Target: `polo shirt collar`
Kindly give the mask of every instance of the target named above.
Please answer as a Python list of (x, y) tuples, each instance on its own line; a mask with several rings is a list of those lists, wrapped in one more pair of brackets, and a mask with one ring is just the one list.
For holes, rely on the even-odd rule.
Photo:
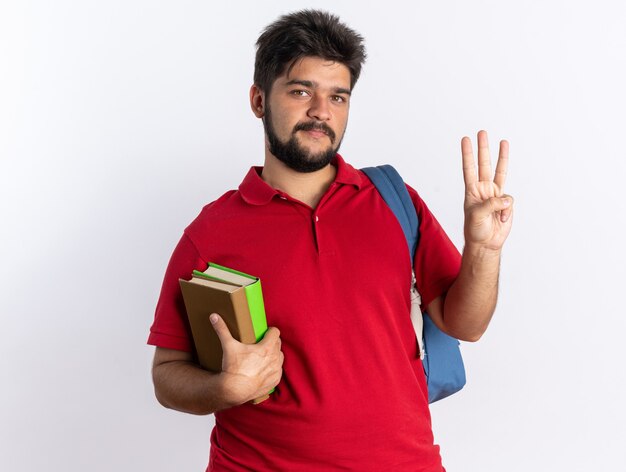
[[(252, 166), (239, 187), (239, 191), (243, 199), (248, 203), (254, 205), (264, 205), (270, 202), (274, 196), (280, 196), (281, 192), (268, 185), (261, 177), (263, 167), (257, 166)], [(337, 154), (331, 163), (337, 167), (337, 172), (334, 183), (341, 184), (353, 185), (360, 190), (362, 183), (362, 178), (359, 172), (350, 165), (345, 162), (341, 156)]]
[(362, 181), (361, 173), (354, 168), (349, 164), (346, 163), (341, 156), (342, 155), (337, 154), (332, 163), (337, 166), (337, 173), (335, 179), (335, 183), (343, 184), (354, 185), (357, 189), (361, 189)]

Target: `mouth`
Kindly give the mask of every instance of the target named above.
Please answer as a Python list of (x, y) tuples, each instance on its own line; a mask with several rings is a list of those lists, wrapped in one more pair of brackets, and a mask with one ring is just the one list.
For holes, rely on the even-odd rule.
[(323, 130), (317, 129), (314, 129), (310, 130), (303, 131), (306, 133), (310, 136), (316, 139), (323, 138), (321, 137), (326, 137), (329, 135)]
[(333, 143), (335, 139), (335, 134), (333, 130), (325, 124), (307, 123), (302, 123), (295, 126), (294, 132), (301, 131), (305, 133), (308, 137), (315, 140), (319, 140), (326, 137)]

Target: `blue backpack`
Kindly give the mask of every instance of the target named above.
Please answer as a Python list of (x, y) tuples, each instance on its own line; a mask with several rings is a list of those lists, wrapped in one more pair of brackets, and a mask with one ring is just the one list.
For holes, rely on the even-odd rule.
[[(436, 326), (428, 315), (423, 312), (423, 332), (415, 335), (423, 337), (423, 342), (419, 343), (425, 351), (422, 358), (423, 366), (427, 380), (429, 403), (437, 401), (455, 393), (462, 389), (466, 382), (465, 371), (460, 351), (458, 340), (444, 333)], [(401, 177), (395, 169), (389, 165), (376, 166), (361, 169), (370, 179), (395, 215), (402, 228), (407, 241), (412, 267), (419, 236), (419, 222), (417, 213), (407, 189)]]

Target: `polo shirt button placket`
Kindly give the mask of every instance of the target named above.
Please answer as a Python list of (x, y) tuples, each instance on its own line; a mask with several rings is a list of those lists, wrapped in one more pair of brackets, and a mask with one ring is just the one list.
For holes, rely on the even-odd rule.
[(319, 236), (319, 229), (318, 227), (319, 217), (317, 214), (313, 214), (313, 230), (314, 234), (313, 234), (317, 249), (318, 255), (322, 252), (321, 251)]

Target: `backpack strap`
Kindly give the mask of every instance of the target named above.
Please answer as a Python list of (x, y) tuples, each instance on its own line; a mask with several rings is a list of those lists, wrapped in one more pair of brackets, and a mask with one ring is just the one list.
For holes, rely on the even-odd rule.
[(416, 210), (403, 180), (395, 168), (390, 165), (382, 165), (374, 167), (369, 167), (361, 169), (370, 179), (378, 190), (384, 200), (391, 209), (397, 218), (401, 226), (405, 236), (409, 250), (412, 267), (419, 236), (419, 222)]
[[(459, 348), (459, 341), (440, 330), (426, 313), (422, 314), (420, 307), (421, 299), (415, 285), (415, 275), (413, 271), (413, 278), (411, 290), (411, 319), (416, 335), (422, 361), (427, 380), (429, 403), (437, 401), (459, 391), (466, 384), (466, 378), (463, 362)], [(405, 235), (410, 253), (412, 268), (419, 235), (419, 225), (418, 216), (405, 184), (396, 170), (390, 164), (361, 169), (370, 179), (395, 215)]]
[(370, 179), (382, 197), (394, 214), (403, 231), (408, 246), (412, 276), (410, 288), (411, 308), (410, 316), (418, 344), (419, 356), (423, 361), (426, 354), (424, 338), (424, 319), (421, 309), (421, 297), (417, 289), (415, 272), (413, 268), (416, 249), (419, 236), (419, 222), (416, 210), (403, 180), (395, 168), (390, 165), (382, 165), (375, 167), (370, 167), (361, 169)]

